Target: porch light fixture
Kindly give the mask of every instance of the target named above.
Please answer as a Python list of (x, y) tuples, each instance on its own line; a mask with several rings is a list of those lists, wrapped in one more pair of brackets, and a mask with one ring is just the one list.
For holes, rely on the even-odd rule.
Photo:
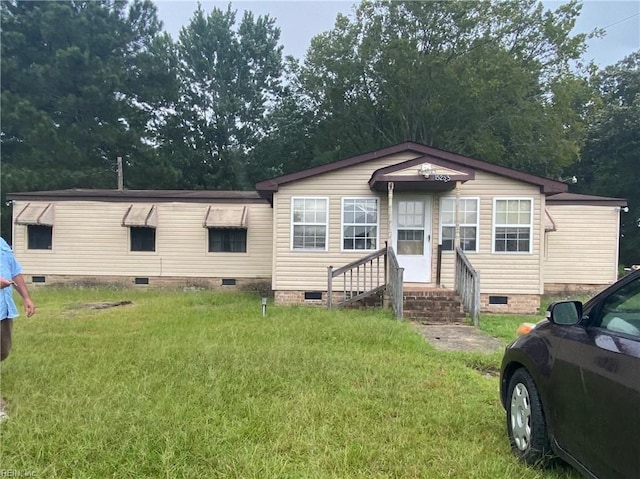
[(425, 163), (419, 166), (421, 167), (418, 169), (418, 173), (424, 177), (424, 178), (428, 178), (433, 174), (435, 173), (435, 169), (431, 164)]

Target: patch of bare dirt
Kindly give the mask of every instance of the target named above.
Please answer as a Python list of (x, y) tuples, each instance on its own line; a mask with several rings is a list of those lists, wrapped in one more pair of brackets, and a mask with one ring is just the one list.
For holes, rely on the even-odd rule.
[(86, 303), (80, 303), (71, 305), (65, 309), (67, 309), (67, 314), (75, 315), (77, 313), (84, 310), (103, 310), (116, 307), (131, 305), (133, 301), (126, 300), (124, 301), (110, 301)]
[(426, 325), (417, 323), (413, 326), (424, 336), (426, 340), (436, 348), (441, 350), (454, 351), (461, 351), (491, 353), (501, 350), (504, 346), (503, 342), (498, 339), (488, 335), (474, 326), (460, 325)]
[(134, 303), (128, 299), (123, 301), (108, 301), (85, 303), (80, 303), (68, 305), (63, 313), (64, 317), (73, 318), (83, 315), (85, 311), (92, 310), (98, 311), (99, 310), (104, 310), (117, 307), (126, 306)]
[(126, 300), (127, 301), (105, 302), (84, 303), (77, 306), (77, 309), (94, 309), (96, 310), (107, 309), (115, 307), (128, 305), (132, 304), (132, 301)]

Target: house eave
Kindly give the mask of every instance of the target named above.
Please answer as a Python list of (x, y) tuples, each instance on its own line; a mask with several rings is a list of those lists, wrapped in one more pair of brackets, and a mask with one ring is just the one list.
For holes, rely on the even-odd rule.
[(383, 175), (377, 178), (372, 178), (369, 183), (370, 188), (374, 191), (382, 192), (387, 191), (389, 183), (393, 183), (395, 191), (437, 192), (452, 191), (458, 181), (465, 182), (468, 178), (461, 176), (452, 176), (446, 181), (441, 181), (430, 178), (425, 178), (417, 175), (414, 177), (396, 177)]
[[(383, 158), (402, 153), (414, 153), (417, 157), (403, 161), (381, 170), (386, 174), (408, 166), (425, 162), (433, 163), (451, 169), (471, 172), (482, 171), (538, 186), (542, 194), (549, 195), (568, 191), (568, 185), (562, 182), (524, 172), (507, 167), (490, 163), (480, 160), (413, 142), (405, 142), (396, 145), (322, 165), (258, 182), (255, 187), (261, 197), (272, 203), (274, 193), (278, 191), (280, 186), (286, 184), (318, 175), (339, 170), (366, 162)], [(376, 189), (383, 186), (379, 185)]]
[(138, 201), (155, 202), (230, 203), (262, 203), (266, 201), (255, 191), (223, 191), (201, 190), (117, 190), (95, 189), (68, 189), (64, 190), (33, 192), (16, 192), (7, 194), (7, 200), (16, 201), (97, 201), (120, 202), (134, 202)]
[(405, 142), (399, 144), (351, 157), (346, 158), (329, 163), (317, 166), (296, 172), (272, 178), (256, 183), (255, 187), (262, 197), (266, 199), (272, 199), (273, 193), (277, 192), (280, 186), (303, 179), (349, 167), (373, 160), (383, 158), (400, 153), (412, 153), (421, 154), (419, 148), (421, 145), (411, 142)]
[(563, 192), (558, 194), (553, 195), (546, 197), (546, 205), (573, 205), (596, 206), (600, 206), (623, 207), (627, 206), (627, 200), (622, 198), (603, 197)]

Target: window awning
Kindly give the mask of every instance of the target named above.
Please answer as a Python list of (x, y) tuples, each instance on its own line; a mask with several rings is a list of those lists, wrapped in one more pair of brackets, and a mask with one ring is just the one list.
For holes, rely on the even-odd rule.
[(205, 215), (203, 227), (208, 228), (246, 229), (248, 225), (248, 206), (236, 207), (217, 207), (209, 206)]
[(129, 207), (123, 218), (122, 225), (128, 227), (142, 227), (157, 228), (157, 211), (155, 205), (132, 204)]
[(17, 216), (15, 222), (16, 224), (27, 225), (38, 225), (53, 226), (54, 222), (54, 207), (52, 203), (35, 205), (28, 203)]

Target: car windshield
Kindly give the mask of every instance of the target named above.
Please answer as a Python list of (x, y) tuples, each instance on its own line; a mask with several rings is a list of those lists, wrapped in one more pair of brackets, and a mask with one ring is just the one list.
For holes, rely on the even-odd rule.
[(640, 337), (640, 276), (622, 287), (604, 301), (593, 323), (594, 326), (603, 328), (613, 332)]

